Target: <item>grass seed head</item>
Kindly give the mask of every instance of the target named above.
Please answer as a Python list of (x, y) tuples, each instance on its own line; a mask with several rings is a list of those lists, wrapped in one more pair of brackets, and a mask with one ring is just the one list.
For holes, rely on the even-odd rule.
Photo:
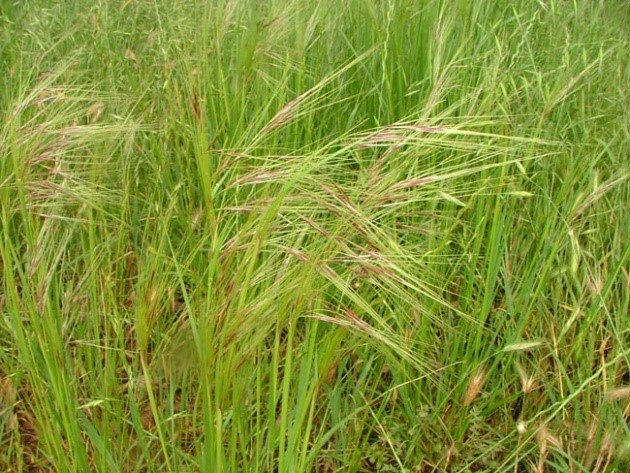
[(464, 400), (464, 406), (470, 406), (475, 400), (478, 396), (482, 388), (486, 378), (486, 373), (483, 369), (479, 369), (471, 379), (468, 386)]

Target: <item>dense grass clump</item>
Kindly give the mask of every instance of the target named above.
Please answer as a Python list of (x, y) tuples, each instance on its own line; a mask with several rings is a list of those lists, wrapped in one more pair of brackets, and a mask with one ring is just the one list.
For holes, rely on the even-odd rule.
[(630, 7), (623, 1), (319, 0), (132, 0), (126, 1), (3, 1), (0, 12), (0, 471), (121, 472), (610, 472), (630, 469), (629, 160)]

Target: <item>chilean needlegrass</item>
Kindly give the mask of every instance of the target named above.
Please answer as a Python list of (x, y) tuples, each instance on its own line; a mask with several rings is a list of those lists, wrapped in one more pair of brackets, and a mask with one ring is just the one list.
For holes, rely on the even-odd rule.
[(0, 404), (0, 467), (3, 471), (344, 472), (391, 471), (625, 471), (630, 460), (629, 380), (628, 110), (627, 7), (620, 2), (465, 2), (248, 0), (97, 3), (77, 1), (61, 5), (41, 1), (0, 5)]

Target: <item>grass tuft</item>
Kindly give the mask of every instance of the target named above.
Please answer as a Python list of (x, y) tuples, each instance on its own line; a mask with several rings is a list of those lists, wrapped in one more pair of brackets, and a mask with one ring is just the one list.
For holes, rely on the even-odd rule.
[(272, 0), (69, 2), (3, 2), (0, 14), (0, 471), (346, 472), (627, 471), (630, 464), (629, 185), (628, 61), (630, 8), (623, 2), (541, 0), (534, 2)]

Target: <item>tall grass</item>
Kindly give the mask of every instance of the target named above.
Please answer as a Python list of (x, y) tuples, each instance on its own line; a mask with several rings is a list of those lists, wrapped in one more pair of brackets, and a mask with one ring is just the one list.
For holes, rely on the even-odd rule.
[(629, 8), (624, 2), (568, 1), (496, 2), (387, 0), (149, 1), (103, 2), (34, 0), (0, 5), (0, 467), (1, 471), (264, 472), (626, 471), (630, 461), (629, 186)]

